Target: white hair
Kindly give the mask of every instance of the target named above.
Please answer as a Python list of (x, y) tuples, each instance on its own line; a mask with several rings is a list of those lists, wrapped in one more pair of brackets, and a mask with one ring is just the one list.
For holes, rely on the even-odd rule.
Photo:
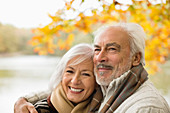
[(51, 91), (61, 82), (63, 75), (64, 71), (66, 68), (68, 62), (72, 59), (76, 57), (79, 57), (70, 65), (76, 65), (82, 62), (87, 59), (92, 59), (93, 57), (93, 50), (92, 46), (88, 44), (83, 43), (81, 44), (76, 45), (69, 50), (61, 59), (57, 65), (56, 68), (55, 72), (53, 73), (50, 79), (49, 86), (49, 90), (51, 90)]
[(139, 24), (133, 23), (119, 23), (114, 25), (108, 26), (106, 26), (102, 27), (95, 32), (94, 33), (95, 36), (94, 41), (95, 42), (97, 41), (101, 34), (103, 34), (103, 32), (109, 28), (115, 27), (119, 27), (126, 32), (128, 33), (126, 34), (128, 34), (130, 38), (129, 43), (130, 41), (130, 45), (131, 55), (133, 55), (139, 52), (141, 53), (141, 58), (140, 62), (144, 65), (145, 65), (145, 43), (146, 35), (143, 29)]

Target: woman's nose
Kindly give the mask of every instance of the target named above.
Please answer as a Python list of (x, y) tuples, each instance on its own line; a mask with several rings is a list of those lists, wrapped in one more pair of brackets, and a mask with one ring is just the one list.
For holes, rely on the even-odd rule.
[(80, 76), (80, 74), (79, 73), (75, 73), (75, 74), (72, 78), (71, 83), (75, 85), (77, 85), (81, 83)]

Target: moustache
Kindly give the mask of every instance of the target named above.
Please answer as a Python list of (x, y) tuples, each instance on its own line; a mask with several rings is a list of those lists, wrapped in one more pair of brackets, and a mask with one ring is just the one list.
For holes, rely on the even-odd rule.
[(100, 68), (113, 69), (113, 67), (109, 65), (102, 64), (98, 64), (96, 67), (98, 68), (96, 69)]

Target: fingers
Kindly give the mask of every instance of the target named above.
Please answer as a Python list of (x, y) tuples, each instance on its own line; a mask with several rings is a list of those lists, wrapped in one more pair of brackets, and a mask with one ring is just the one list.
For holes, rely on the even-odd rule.
[(27, 102), (26, 99), (22, 98), (19, 98), (16, 102), (14, 106), (14, 113), (29, 113), (29, 112), (26, 107), (22, 106), (25, 105), (23, 104)]
[(27, 101), (25, 98), (19, 98), (15, 104), (14, 107), (14, 113), (38, 113), (32, 104), (28, 102)]
[(38, 113), (35, 108), (31, 103), (29, 103), (27, 104), (27, 108), (29, 112), (30, 113)]

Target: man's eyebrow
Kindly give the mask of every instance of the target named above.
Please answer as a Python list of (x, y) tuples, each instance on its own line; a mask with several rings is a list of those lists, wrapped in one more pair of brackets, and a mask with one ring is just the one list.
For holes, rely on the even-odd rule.
[(112, 43), (110, 43), (106, 44), (106, 47), (113, 46), (115, 46), (119, 49), (122, 47), (118, 44), (114, 42)]
[[(106, 47), (112, 46), (116, 46), (120, 51), (121, 46), (118, 44), (114, 42), (112, 43), (108, 43), (107, 42)], [(101, 47), (98, 45), (94, 45), (94, 47), (99, 48)]]

